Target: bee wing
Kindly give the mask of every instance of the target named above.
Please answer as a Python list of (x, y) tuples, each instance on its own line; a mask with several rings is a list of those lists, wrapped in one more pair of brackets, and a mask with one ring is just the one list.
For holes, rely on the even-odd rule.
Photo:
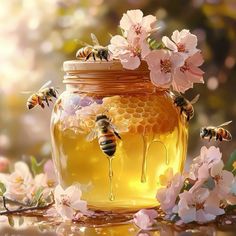
[(232, 119), (231, 121), (228, 121), (216, 127), (220, 127), (228, 125), (228, 124), (232, 123)]
[(194, 104), (199, 100), (200, 94), (198, 94), (189, 102), (192, 104)]
[(123, 133), (128, 132), (128, 124), (127, 124), (123, 122), (122, 123), (118, 125), (110, 124), (110, 128), (112, 129), (117, 133)]
[(94, 129), (87, 135), (86, 140), (87, 141), (89, 142), (93, 140), (97, 137), (97, 131), (98, 130)]
[(91, 38), (94, 45), (100, 45), (100, 44), (96, 36), (94, 35), (96, 34), (91, 33)]
[(171, 91), (169, 91), (169, 94), (172, 99), (174, 99), (178, 96), (176, 94)]
[(44, 84), (43, 85), (39, 90), (40, 91), (45, 88), (49, 86), (52, 82), (50, 79), (49, 81), (48, 81)]
[(75, 40), (79, 43), (77, 44), (81, 44), (80, 45), (85, 47), (86, 46), (93, 47), (91, 45), (81, 40), (77, 39)]

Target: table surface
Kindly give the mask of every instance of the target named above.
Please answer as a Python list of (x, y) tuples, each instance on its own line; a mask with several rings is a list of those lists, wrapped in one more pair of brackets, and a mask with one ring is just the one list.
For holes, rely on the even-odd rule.
[(14, 216), (14, 226), (9, 226), (8, 222), (0, 223), (0, 235), (3, 236), (68, 236), (75, 236), (79, 235), (88, 236), (104, 235), (119, 236), (175, 236), (181, 235), (182, 236), (198, 235), (205, 236), (236, 236), (236, 225), (232, 225), (226, 224), (218, 226), (212, 223), (207, 225), (192, 225), (187, 228), (178, 226), (164, 222), (157, 222), (156, 228), (152, 231), (147, 232), (141, 231), (134, 225), (130, 223), (125, 223), (118, 225), (112, 225), (92, 227), (85, 226), (82, 224), (67, 222), (59, 223), (51, 221), (42, 217), (22, 217)]

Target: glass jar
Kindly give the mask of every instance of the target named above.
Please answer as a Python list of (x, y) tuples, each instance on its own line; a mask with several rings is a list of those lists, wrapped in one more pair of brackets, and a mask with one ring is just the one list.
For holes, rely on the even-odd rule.
[(119, 61), (105, 62), (65, 61), (64, 66), (65, 76), (63, 81), (66, 85), (66, 89), (57, 100), (52, 114), (51, 125), (52, 148), (54, 161), (60, 184), (65, 187), (75, 183), (79, 183), (83, 192), (82, 198), (87, 201), (90, 209), (134, 211), (138, 209), (157, 206), (156, 191), (160, 187), (159, 176), (171, 167), (175, 172), (183, 170), (184, 162), (186, 157), (187, 141), (188, 134), (185, 120), (180, 114), (179, 109), (175, 107), (172, 99), (167, 91), (159, 89), (152, 84), (149, 77), (149, 70), (144, 62), (137, 70), (124, 70)]

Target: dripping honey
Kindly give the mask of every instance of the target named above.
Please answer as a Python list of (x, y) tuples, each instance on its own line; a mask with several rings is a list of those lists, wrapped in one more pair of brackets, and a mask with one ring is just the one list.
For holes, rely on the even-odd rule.
[[(53, 152), (54, 159), (61, 184), (66, 187), (74, 183), (79, 183), (83, 192), (83, 197), (92, 209), (113, 210), (133, 210), (145, 207), (152, 207), (158, 204), (155, 198), (157, 189), (161, 187), (159, 181), (159, 176), (164, 173), (167, 168), (172, 167), (175, 173), (182, 170), (186, 154), (187, 140), (187, 131), (185, 122), (174, 105), (170, 97), (164, 92), (155, 94), (119, 95), (102, 98), (102, 103), (99, 105), (95, 102), (81, 109), (76, 114), (61, 117), (61, 110), (64, 106), (58, 103), (55, 107), (55, 111), (52, 118), (52, 130)], [(102, 152), (96, 138), (91, 142), (85, 141), (89, 131), (94, 125), (96, 114), (104, 111), (108, 109), (108, 113), (115, 125), (120, 125), (127, 126), (127, 131), (119, 133), (122, 139), (117, 141), (117, 145), (115, 155), (110, 159)], [(79, 121), (82, 115), (83, 125), (89, 129), (82, 132), (76, 127), (82, 124)], [(65, 95), (63, 99), (70, 99), (70, 96)], [(90, 112), (85, 112), (88, 107)]]

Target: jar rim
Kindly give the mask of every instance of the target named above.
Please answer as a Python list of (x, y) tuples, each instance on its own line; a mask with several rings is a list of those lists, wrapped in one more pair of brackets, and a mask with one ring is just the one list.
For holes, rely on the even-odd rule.
[(135, 72), (149, 72), (147, 63), (145, 61), (141, 61), (141, 63), (139, 67), (137, 69), (133, 70), (126, 69), (124, 68), (119, 60), (105, 61), (91, 61), (73, 60), (67, 60), (69, 61), (64, 61), (63, 66), (63, 68), (64, 72), (81, 71), (83, 72), (88, 71), (114, 71)]

